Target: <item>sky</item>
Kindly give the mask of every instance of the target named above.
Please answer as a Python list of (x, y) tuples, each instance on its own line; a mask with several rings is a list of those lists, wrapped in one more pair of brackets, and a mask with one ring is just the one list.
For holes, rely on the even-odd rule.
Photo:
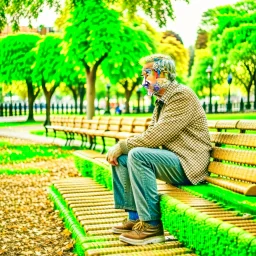
[[(242, 0), (190, 0), (189, 4), (183, 1), (173, 1), (173, 6), (174, 12), (176, 17), (174, 21), (168, 20), (166, 27), (165, 27), (160, 30), (171, 30), (180, 35), (186, 48), (190, 46), (190, 45), (194, 45), (197, 35), (197, 30), (199, 26), (201, 19), (202, 14), (209, 9), (219, 6), (229, 4), (233, 4)], [(31, 24), (36, 27), (40, 25), (44, 25), (46, 27), (52, 27), (58, 15), (52, 10), (45, 8), (43, 12), (40, 14), (38, 19)], [(151, 25), (159, 31), (157, 24), (153, 21), (148, 18), (147, 19)], [(21, 25), (28, 25), (28, 22), (25, 20), (21, 21)]]

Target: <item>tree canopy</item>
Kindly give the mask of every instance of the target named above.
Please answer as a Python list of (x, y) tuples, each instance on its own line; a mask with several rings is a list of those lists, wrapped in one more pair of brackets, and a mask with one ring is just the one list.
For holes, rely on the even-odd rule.
[(63, 79), (62, 75), (63, 67), (65, 60), (65, 56), (61, 54), (62, 49), (61, 44), (62, 41), (60, 37), (56, 35), (48, 35), (40, 41), (35, 49), (36, 55), (36, 59), (35, 63), (33, 67), (33, 81), (42, 87), (46, 100), (46, 119), (45, 124), (48, 124), (50, 121), (50, 104), (51, 98), (57, 87), (59, 86)]
[(37, 41), (41, 38), (37, 35), (29, 34), (20, 34), (16, 35), (11, 35), (4, 38), (0, 41), (0, 81), (7, 84), (11, 84), (15, 81), (25, 81), (27, 88), (28, 99), (29, 107), (29, 113), (28, 120), (33, 121), (33, 105), (34, 101), (39, 93), (40, 89), (39, 87), (32, 83), (32, 71), (31, 67), (34, 62), (36, 58), (35, 54), (32, 50), (36, 45)]
[[(32, 19), (36, 19), (42, 11), (45, 6), (52, 8), (57, 11), (60, 11), (62, 2), (61, 0), (9, 0), (5, 1), (0, 1), (0, 31), (4, 28), (7, 23), (8, 17), (12, 17), (10, 21), (15, 31), (19, 29), (20, 18), (27, 18), (31, 21)], [(136, 2), (132, 0), (105, 0), (105, 3), (115, 5), (119, 5), (122, 11), (128, 11), (129, 15), (134, 15), (138, 9), (142, 9), (146, 14), (158, 22), (159, 26), (165, 25), (168, 17), (174, 20), (174, 13), (172, 3), (168, 0), (149, 1), (141, 0), (137, 0)], [(75, 6), (80, 4), (87, 5), (91, 0), (68, 0), (70, 7)], [(183, 0), (181, 1), (189, 2), (189, 0)]]

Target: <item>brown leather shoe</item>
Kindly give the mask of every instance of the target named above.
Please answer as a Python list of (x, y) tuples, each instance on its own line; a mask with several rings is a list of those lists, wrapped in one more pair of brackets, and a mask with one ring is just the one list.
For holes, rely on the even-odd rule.
[(164, 242), (165, 240), (164, 232), (163, 228), (162, 223), (156, 226), (154, 226), (142, 221), (141, 221), (134, 225), (132, 231), (125, 233), (121, 234), (119, 239), (123, 242), (133, 245), (141, 245), (157, 243)]
[(129, 220), (126, 218), (125, 218), (122, 223), (123, 224), (120, 224), (116, 226), (112, 227), (112, 229), (113, 233), (120, 234), (127, 232), (133, 231), (132, 230), (134, 225), (140, 221), (138, 220)]

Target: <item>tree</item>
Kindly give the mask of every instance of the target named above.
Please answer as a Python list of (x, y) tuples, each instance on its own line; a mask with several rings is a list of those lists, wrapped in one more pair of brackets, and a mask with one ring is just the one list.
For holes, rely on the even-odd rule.
[(170, 30), (168, 31), (163, 32), (162, 37), (163, 39), (167, 39), (165, 38), (172, 36), (170, 37), (175, 37), (177, 40), (178, 41), (183, 45), (183, 43), (182, 39), (179, 34), (176, 33)]
[(158, 47), (158, 51), (161, 53), (169, 55), (173, 58), (176, 64), (177, 79), (180, 81), (184, 81), (185, 77), (187, 76), (188, 70), (188, 66), (189, 58), (187, 49), (176, 38), (177, 37), (170, 36), (166, 37), (162, 37), (162, 39)]
[[(58, 12), (61, 8), (61, 0), (31, 0), (27, 1), (21, 0), (10, 0), (6, 1), (1, 1), (0, 6), (0, 32), (7, 23), (7, 17), (11, 15), (12, 19), (11, 22), (15, 31), (19, 30), (19, 23), (21, 18), (27, 18), (30, 20), (38, 18), (38, 16), (42, 11), (44, 6), (49, 6), (47, 7), (53, 8)], [(131, 0), (105, 0), (106, 4), (118, 5), (121, 7), (123, 12), (128, 11), (130, 15), (135, 15), (137, 8), (141, 8), (148, 15), (152, 18), (156, 20), (160, 26), (164, 26), (168, 17), (174, 20), (174, 13), (172, 5), (169, 0), (147, 1), (142, 0), (138, 0), (135, 2)], [(91, 0), (69, 0), (69, 6), (87, 5)], [(188, 0), (184, 0), (182, 1), (189, 2)]]
[(195, 50), (195, 55), (194, 64), (192, 68), (192, 73), (190, 78), (190, 82), (192, 89), (196, 92), (199, 97), (201, 97), (205, 96), (206, 87), (207, 89), (207, 96), (209, 93), (208, 94), (209, 81), (207, 77), (206, 70), (209, 65), (213, 66), (213, 58), (210, 50), (208, 49), (197, 49), (199, 50)]
[(195, 49), (194, 46), (190, 46), (188, 49), (189, 54), (189, 58), (188, 71), (188, 77), (189, 77), (191, 76), (192, 68), (194, 64), (195, 53)]
[(79, 64), (74, 61), (70, 61), (70, 59), (67, 63), (67, 60), (62, 67), (61, 74), (61, 79), (71, 91), (72, 92), (75, 104), (75, 110), (77, 113), (78, 101), (78, 96), (79, 98), (79, 113), (83, 115), (83, 103), (86, 91), (85, 89), (85, 85), (86, 81), (85, 74), (82, 67), (77, 65)]
[(6, 37), (0, 41), (0, 81), (10, 85), (14, 81), (25, 81), (27, 86), (28, 102), (29, 108), (28, 121), (34, 121), (33, 110), (33, 104), (41, 89), (33, 83), (32, 78), (32, 71), (31, 67), (34, 62), (36, 57), (35, 52), (31, 50), (36, 46), (36, 44), (40, 38), (39, 36), (31, 34), (20, 34), (18, 35), (12, 35)]
[(255, 89), (255, 97), (256, 95), (256, 24), (242, 24), (241, 26), (234, 28), (230, 28), (225, 30), (220, 42), (220, 47), (218, 53), (218, 57), (217, 62), (218, 66), (226, 67), (226, 69), (230, 69), (235, 78), (237, 83), (242, 85), (245, 87), (247, 94), (247, 99), (246, 108), (250, 110), (250, 95), (251, 89), (254, 83)]
[(154, 44), (151, 38), (143, 31), (139, 27), (135, 28), (134, 26), (129, 27), (124, 24), (122, 34), (120, 39), (123, 43), (120, 45), (119, 51), (123, 54), (116, 56), (115, 53), (109, 54), (108, 58), (102, 63), (102, 67), (104, 75), (108, 77), (112, 84), (120, 84), (124, 88), (125, 94), (125, 105), (126, 113), (129, 113), (129, 102), (133, 92), (135, 88), (139, 86), (142, 81), (140, 77), (141, 71), (141, 66), (139, 63), (140, 59), (152, 53), (155, 48)]
[[(68, 57), (76, 56), (79, 61), (81, 61), (86, 73), (87, 85), (87, 118), (91, 119), (94, 114), (95, 85), (96, 81), (96, 73), (100, 65), (104, 63), (103, 71), (110, 69), (114, 72), (111, 73), (111, 79), (113, 80), (114, 73), (116, 73), (120, 66), (124, 66), (125, 60), (123, 56), (134, 55), (137, 53), (130, 51), (138, 44), (137, 39), (140, 34), (134, 33), (132, 35), (132, 30), (126, 27), (119, 19), (118, 13), (113, 10), (108, 10), (104, 4), (98, 0), (92, 0), (94, 1), (87, 2), (85, 6), (79, 5), (75, 7), (70, 21), (71, 25), (66, 28), (66, 33), (64, 37), (67, 43), (66, 49), (68, 49)], [(122, 70), (126, 75), (130, 72), (129, 77), (134, 74), (127, 68)], [(142, 46), (143, 50), (147, 46)]]
[(208, 39), (208, 35), (207, 31), (200, 29), (197, 32), (197, 37), (195, 45), (196, 50), (197, 49), (203, 49), (207, 48)]
[[(247, 0), (239, 2), (232, 6), (222, 6), (209, 10), (204, 13), (202, 23), (205, 26), (211, 29), (210, 32), (211, 49), (216, 58), (215, 57), (214, 69), (217, 75), (216, 75), (219, 82), (223, 82), (226, 78), (229, 72), (233, 73), (235, 83), (244, 86), (247, 92), (247, 102), (246, 107), (250, 109), (250, 92), (253, 84), (255, 84), (255, 47), (256, 29), (255, 25), (256, 21), (256, 2), (252, 0)], [(256, 95), (256, 84), (255, 86), (255, 97)]]
[(56, 89), (62, 81), (62, 72), (65, 60), (65, 56), (61, 54), (62, 49), (61, 45), (60, 45), (62, 41), (59, 36), (50, 35), (45, 37), (40, 41), (35, 49), (36, 55), (36, 59), (35, 63), (33, 67), (33, 81), (42, 87), (46, 100), (46, 116), (45, 125), (50, 124), (50, 105), (52, 96)]

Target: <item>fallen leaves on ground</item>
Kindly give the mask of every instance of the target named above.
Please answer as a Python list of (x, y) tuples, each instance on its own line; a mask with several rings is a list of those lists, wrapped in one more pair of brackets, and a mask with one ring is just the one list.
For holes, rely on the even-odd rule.
[[(48, 186), (55, 180), (62, 178), (78, 176), (79, 175), (74, 165), (73, 157), (62, 159), (51, 159), (43, 161), (39, 161), (28, 163), (23, 163), (2, 165), (1, 168), (25, 169), (23, 168), (46, 169), (50, 171), (41, 175), (0, 175), (0, 255), (12, 256), (23, 255), (35, 255), (54, 256), (52, 255), (68, 256), (75, 255), (72, 253), (74, 241), (70, 237), (70, 232), (64, 227), (63, 223), (58, 214), (58, 211), (54, 211), (53, 203), (48, 199), (47, 190)], [(16, 139), (9, 139), (15, 145)], [(18, 139), (16, 143), (22, 143)], [(30, 143), (23, 140), (23, 143)]]

